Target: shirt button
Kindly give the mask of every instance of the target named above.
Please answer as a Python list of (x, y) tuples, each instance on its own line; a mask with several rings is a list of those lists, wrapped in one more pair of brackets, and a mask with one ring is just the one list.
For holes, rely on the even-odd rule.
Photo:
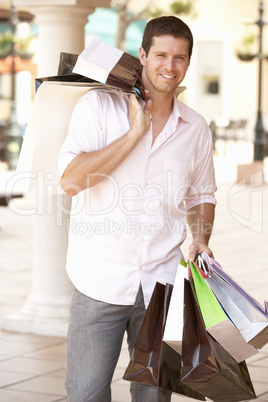
[(145, 238), (143, 236), (140, 240), (141, 242), (145, 242)]
[(143, 270), (143, 266), (140, 266), (139, 269), (140, 271)]
[(136, 291), (133, 291), (132, 294), (134, 297), (136, 295)]
[(147, 179), (145, 182), (145, 187), (147, 187), (149, 185), (149, 181)]

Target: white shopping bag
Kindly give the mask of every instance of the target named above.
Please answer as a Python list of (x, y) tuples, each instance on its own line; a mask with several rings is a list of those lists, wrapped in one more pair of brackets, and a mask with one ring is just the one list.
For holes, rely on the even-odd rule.
[(184, 261), (180, 260), (177, 271), (174, 284), (167, 316), (164, 334), (163, 341), (173, 349), (179, 354), (181, 355), (182, 347), (183, 320), (184, 302), (184, 278), (188, 279), (188, 275), (187, 266)]
[(133, 92), (144, 99), (144, 89), (141, 80), (142, 66), (139, 59), (96, 38), (93, 38), (84, 50), (79, 56), (73, 69), (73, 73), (84, 76), (102, 83), (116, 87), (119, 89), (129, 92)]
[(124, 52), (96, 38), (93, 38), (79, 56), (73, 70), (74, 73), (93, 79), (102, 83), (106, 83), (109, 75), (122, 56)]
[(221, 304), (224, 310), (239, 330), (244, 339), (251, 345), (259, 349), (268, 343), (268, 320), (267, 307), (264, 308), (249, 294), (223, 270), (218, 262), (212, 259), (204, 253), (202, 253), (201, 257), (206, 264), (209, 272), (209, 276), (206, 280), (209, 286)]
[(34, 101), (30, 118), (27, 125), (17, 167), (17, 171), (21, 176), (25, 175), (24, 184), (26, 193), (36, 187), (38, 176), (44, 177), (43, 183), (47, 183), (46, 190), (39, 188), (37, 192), (47, 191), (56, 194), (61, 194), (62, 190), (59, 183), (59, 176), (57, 164), (60, 149), (67, 135), (70, 119), (74, 108), (80, 97), (90, 90), (100, 88), (107, 90), (107, 86), (99, 83), (81, 83), (44, 81), (38, 90)]
[(222, 307), (212, 290), (206, 282), (210, 279), (196, 263), (190, 263), (191, 279), (195, 292), (196, 297), (204, 323), (206, 330), (238, 363), (258, 353), (258, 350), (253, 346), (247, 343), (241, 334), (239, 330), (230, 319)]
[(221, 278), (216, 275), (206, 280), (209, 286), (230, 318), (239, 330), (244, 339), (251, 345), (260, 349), (268, 342), (268, 319), (256, 309), (235, 289), (230, 286)]

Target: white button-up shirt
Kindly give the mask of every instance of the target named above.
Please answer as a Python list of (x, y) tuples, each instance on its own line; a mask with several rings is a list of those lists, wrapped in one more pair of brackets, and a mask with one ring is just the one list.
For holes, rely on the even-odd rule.
[[(148, 131), (122, 164), (95, 186), (89, 189), (82, 191), (72, 198), (72, 207), (69, 230), (69, 244), (67, 258), (67, 271), (72, 282), (79, 291), (95, 299), (114, 304), (129, 305), (134, 304), (137, 291), (141, 282), (145, 303), (147, 307), (156, 282), (173, 284), (179, 259), (183, 257), (180, 247), (186, 236), (186, 211), (201, 203), (216, 203), (214, 195), (216, 189), (212, 155), (211, 134), (204, 118), (178, 100), (174, 98), (174, 108), (167, 123), (152, 145), (152, 129)], [(129, 99), (127, 95), (106, 93), (98, 90), (92, 90), (81, 98), (75, 108), (70, 122), (68, 134), (59, 157), (59, 169), (61, 176), (68, 165), (79, 153), (100, 150), (126, 133), (129, 129)]]

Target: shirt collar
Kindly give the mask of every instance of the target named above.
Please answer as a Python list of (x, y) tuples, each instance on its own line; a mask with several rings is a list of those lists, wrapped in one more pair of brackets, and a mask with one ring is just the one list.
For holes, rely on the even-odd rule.
[[(187, 114), (186, 109), (184, 105), (181, 101), (179, 101), (177, 97), (174, 95), (173, 109), (169, 119), (169, 124), (171, 124), (174, 129), (176, 129), (179, 123), (179, 120), (180, 118), (184, 121), (188, 123), (189, 121), (188, 117), (187, 119)], [(141, 99), (139, 100), (142, 107), (143, 109), (145, 105), (145, 101)]]
[(174, 98), (174, 104), (172, 114), (175, 121), (176, 118), (176, 123), (177, 125), (180, 118), (186, 122), (190, 122), (189, 121), (187, 117), (186, 109), (183, 103), (179, 101), (176, 97), (175, 95)]

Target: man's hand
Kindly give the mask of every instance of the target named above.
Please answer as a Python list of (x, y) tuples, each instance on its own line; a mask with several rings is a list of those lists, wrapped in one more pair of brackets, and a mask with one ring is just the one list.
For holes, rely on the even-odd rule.
[[(131, 127), (127, 133), (105, 147), (97, 151), (85, 152), (77, 155), (67, 167), (61, 179), (61, 185), (63, 189), (68, 195), (73, 196), (83, 190), (96, 185), (113, 172), (125, 159), (131, 152), (148, 130), (151, 123), (151, 113), (152, 101), (148, 100), (143, 111), (141, 106), (134, 95), (130, 96), (130, 115)], [(145, 91), (145, 96), (149, 96), (148, 91)]]
[(189, 261), (194, 261), (197, 255), (201, 253), (202, 252), (204, 252), (214, 259), (214, 256), (212, 251), (207, 245), (200, 242), (193, 242), (189, 247), (189, 253), (188, 257)]
[(130, 121), (131, 125), (129, 133), (129, 135), (133, 136), (139, 140), (143, 137), (148, 130), (149, 130), (151, 122), (151, 115), (152, 101), (150, 100), (147, 101), (143, 111), (135, 95), (131, 95), (130, 98)]

